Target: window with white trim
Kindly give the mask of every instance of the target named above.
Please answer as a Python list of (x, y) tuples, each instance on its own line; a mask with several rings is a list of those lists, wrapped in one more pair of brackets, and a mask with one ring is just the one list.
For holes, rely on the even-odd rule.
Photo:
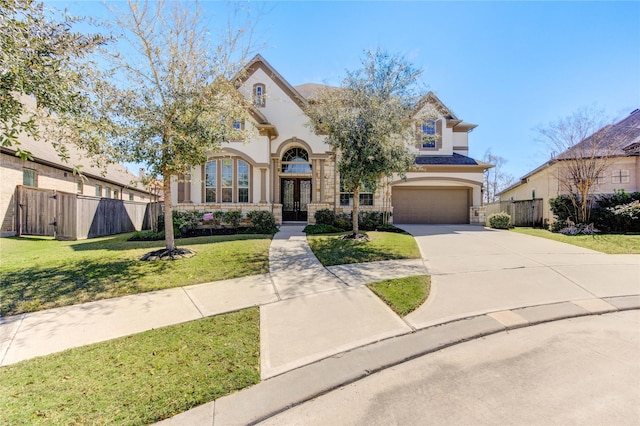
[(107, 198), (111, 198), (111, 188), (107, 187), (105, 187), (105, 193), (104, 197)]
[(102, 186), (100, 185), (95, 185), (95, 196), (100, 197), (102, 197)]

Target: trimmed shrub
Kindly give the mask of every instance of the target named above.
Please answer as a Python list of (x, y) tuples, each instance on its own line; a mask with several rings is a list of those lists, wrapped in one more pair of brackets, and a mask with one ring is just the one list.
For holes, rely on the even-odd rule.
[(333, 225), (335, 224), (336, 218), (335, 212), (329, 209), (322, 209), (315, 212), (314, 216), (316, 224)]
[(261, 211), (255, 210), (247, 213), (247, 218), (251, 221), (253, 225), (250, 231), (257, 233), (269, 234), (274, 233), (277, 231), (274, 215), (268, 211)]
[(223, 214), (223, 221), (228, 224), (233, 228), (238, 228), (241, 220), (242, 215), (240, 211), (234, 210), (230, 210), (232, 211), (228, 211)]
[(385, 232), (402, 233), (406, 233), (406, 231), (391, 224), (387, 223), (388, 224), (383, 224), (377, 227), (376, 230), (380, 232)]
[(610, 233), (640, 232), (640, 213), (637, 206), (640, 205), (640, 192), (626, 193), (623, 189), (612, 194), (608, 194), (599, 196), (596, 201), (597, 205), (592, 210), (591, 218), (595, 226), (603, 232)]
[(127, 239), (127, 241), (157, 241), (165, 239), (165, 235), (164, 231), (159, 232), (155, 232), (150, 230), (143, 231), (136, 231), (132, 236)]
[(491, 228), (500, 229), (509, 229), (511, 226), (511, 218), (509, 214), (505, 212), (495, 213), (490, 215), (487, 219), (488, 223)]
[(342, 230), (350, 230), (353, 228), (352, 217), (350, 213), (338, 213), (340, 214), (336, 214), (336, 216), (334, 226), (341, 229)]
[(568, 227), (570, 222), (575, 222), (576, 216), (574, 207), (570, 197), (566, 195), (561, 195), (557, 197), (549, 199), (550, 208), (555, 218), (555, 222), (550, 227), (551, 232), (559, 232), (560, 230)]
[(316, 224), (314, 225), (307, 225), (302, 231), (306, 233), (312, 235), (318, 234), (335, 233), (340, 233), (345, 230), (336, 227), (332, 225), (322, 224)]
[(364, 230), (374, 230), (379, 227), (383, 225), (383, 213), (379, 211), (359, 211), (359, 227)]
[(202, 213), (194, 211), (173, 211), (172, 216), (173, 221), (174, 233), (176, 236), (180, 235), (185, 236), (194, 231), (201, 221), (202, 219)]

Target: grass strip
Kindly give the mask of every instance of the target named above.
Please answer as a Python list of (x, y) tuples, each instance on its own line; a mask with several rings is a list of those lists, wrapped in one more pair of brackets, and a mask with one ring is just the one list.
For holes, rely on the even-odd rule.
[(339, 235), (308, 235), (307, 239), (312, 250), (318, 259), (326, 266), (400, 259), (419, 258), (420, 252), (415, 240), (410, 234), (404, 233), (378, 232), (365, 232), (369, 237), (370, 241), (341, 239)]
[(539, 237), (570, 244), (608, 254), (640, 254), (640, 235), (623, 235), (615, 234), (593, 235), (582, 235), (570, 236), (551, 232), (543, 229), (525, 228), (516, 227), (511, 230), (514, 232)]
[(172, 261), (139, 261), (140, 257), (150, 251), (164, 247), (164, 241), (140, 242), (129, 242), (125, 239), (132, 234), (121, 235), (81, 241), (57, 241), (50, 238), (3, 238), (0, 242), (0, 316), (4, 316), (144, 292), (258, 274), (268, 273), (268, 256), (271, 235), (240, 235), (200, 237), (176, 240), (177, 246), (191, 249), (197, 253), (194, 257)]
[(368, 288), (372, 290), (379, 297), (395, 312), (402, 317), (407, 315), (423, 304), (428, 297), (430, 290), (430, 276), (426, 275), (415, 276), (389, 280), (368, 284)]
[(23, 425), (43, 424), (52, 425), (87, 424), (107, 424), (138, 425), (156, 422), (259, 382), (259, 308), (251, 308), (240, 311), (167, 327), (88, 346), (73, 349), (0, 368), (0, 424)]

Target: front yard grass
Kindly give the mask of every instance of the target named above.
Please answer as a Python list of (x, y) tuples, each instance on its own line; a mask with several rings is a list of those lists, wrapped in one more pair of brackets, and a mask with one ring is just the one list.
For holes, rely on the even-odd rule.
[(569, 236), (540, 229), (516, 227), (512, 229), (512, 232), (520, 233), (549, 239), (597, 251), (608, 254), (640, 254), (640, 235), (620, 235), (616, 234), (594, 235), (585, 235)]
[(369, 284), (368, 287), (400, 316), (404, 317), (422, 305), (428, 297), (430, 290), (430, 276), (426, 275), (415, 276), (389, 280)]
[(131, 234), (120, 235), (81, 241), (58, 241), (48, 238), (0, 238), (0, 316), (4, 316), (167, 288), (189, 285), (258, 274), (269, 273), (268, 256), (271, 235), (237, 235), (200, 237), (176, 240), (176, 246), (191, 249), (197, 253), (194, 257), (172, 261), (139, 261), (140, 257), (146, 253), (164, 247), (164, 241), (134, 242), (125, 241)]
[(308, 235), (307, 239), (312, 250), (324, 266), (330, 266), (346, 264), (401, 259), (420, 258), (420, 251), (413, 237), (408, 233), (376, 232), (366, 232), (371, 241), (343, 239), (338, 234), (324, 235)]
[(107, 424), (138, 425), (156, 422), (259, 382), (259, 308), (252, 308), (149, 331), (21, 362), (0, 368), (0, 424), (12, 425), (53, 424), (58, 425), (81, 424)]

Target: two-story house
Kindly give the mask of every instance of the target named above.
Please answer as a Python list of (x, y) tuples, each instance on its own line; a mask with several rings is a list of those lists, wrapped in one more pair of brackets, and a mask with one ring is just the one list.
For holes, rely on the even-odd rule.
[[(326, 136), (314, 134), (304, 109), (321, 85), (311, 83), (293, 87), (258, 54), (247, 66), (239, 83), (239, 90), (254, 103), (250, 123), (236, 123), (243, 126), (251, 125), (257, 130), (256, 136), (245, 141), (224, 143), (220, 151), (211, 153), (206, 163), (193, 167), (188, 175), (178, 177), (171, 183), (174, 209), (203, 211), (222, 210), (239, 210), (246, 213), (252, 210), (268, 210), (273, 212), (277, 222), (294, 221), (313, 223), (316, 210), (328, 208), (338, 212), (351, 212), (352, 195), (342, 190), (336, 167), (336, 154), (326, 140)], [(468, 157), (468, 134), (476, 125), (467, 123), (455, 116), (432, 92), (421, 100), (420, 109), (427, 108), (435, 112), (434, 119), (417, 127), (415, 140), (409, 141), (416, 155), (415, 163), (404, 179), (397, 176), (380, 182), (376, 188), (364, 189), (360, 196), (361, 210), (391, 211), (393, 223), (445, 223), (456, 224), (473, 223), (484, 224), (482, 201), (483, 172), (491, 166)]]

